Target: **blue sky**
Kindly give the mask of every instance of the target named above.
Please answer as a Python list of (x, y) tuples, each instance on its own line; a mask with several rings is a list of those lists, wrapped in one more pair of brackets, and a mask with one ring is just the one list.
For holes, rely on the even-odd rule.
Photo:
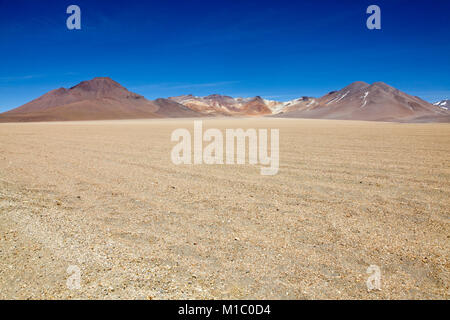
[[(215, 93), (246, 97), (258, 95), (279, 100), (287, 100), (305, 95), (319, 96), (358, 80), (369, 82), (382, 81), (430, 101), (450, 98), (450, 1), (373, 0), (307, 1), (234, 1), (230, 0), (140, 1), (64, 1), (0, 0), (0, 111), (11, 109), (29, 101), (55, 88), (72, 86), (83, 80), (99, 76), (109, 76), (129, 89), (150, 99), (183, 94), (205, 95)], [(366, 7), (375, 3), (381, 7), (381, 30), (367, 30), (366, 25)], [(81, 30), (67, 30), (66, 25), (66, 9), (71, 3), (81, 7)]]

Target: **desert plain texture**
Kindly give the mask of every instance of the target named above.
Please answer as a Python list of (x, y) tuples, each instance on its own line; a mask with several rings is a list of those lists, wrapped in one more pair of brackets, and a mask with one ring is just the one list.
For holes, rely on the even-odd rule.
[[(110, 299), (119, 298), (142, 299), (383, 299), (448, 299), (450, 278), (450, 124), (410, 124), (352, 121), (260, 118), (256, 119), (208, 119), (203, 122), (204, 128), (280, 128), (280, 170), (276, 176), (261, 176), (258, 165), (173, 165), (169, 155), (175, 143), (170, 141), (171, 132), (177, 128), (193, 129), (193, 119), (141, 120), (0, 124), (0, 299), (70, 299), (87, 298)], [(381, 268), (381, 291), (367, 291), (367, 269), (372, 264)], [(66, 285), (71, 264), (81, 269), (81, 289), (71, 291)]]

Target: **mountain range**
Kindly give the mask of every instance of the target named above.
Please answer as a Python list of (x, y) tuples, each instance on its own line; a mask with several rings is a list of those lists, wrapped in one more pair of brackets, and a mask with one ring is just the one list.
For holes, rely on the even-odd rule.
[(82, 82), (73, 87), (55, 89), (17, 108), (0, 114), (0, 122), (61, 121), (91, 120), (160, 118), (183, 117), (239, 116), (263, 116), (297, 118), (335, 119), (381, 121), (418, 122), (450, 122), (450, 112), (447, 107), (449, 100), (443, 100), (433, 105), (415, 96), (409, 95), (382, 82), (370, 84), (363, 82), (355, 82), (338, 91), (333, 91), (319, 98), (305, 96), (285, 102), (264, 99), (259, 96), (250, 98), (237, 98), (216, 94), (203, 97), (188, 95), (150, 100), (127, 89), (108, 77), (98, 77), (91, 80)]
[(412, 96), (390, 86), (382, 82), (377, 82), (370, 84), (363, 82), (355, 82), (338, 91), (333, 91), (320, 98), (310, 98), (306, 97), (299, 101), (291, 104), (286, 111), (277, 116), (287, 117), (329, 119), (383, 121), (418, 122), (450, 122), (450, 112), (429, 103), (416, 96)]

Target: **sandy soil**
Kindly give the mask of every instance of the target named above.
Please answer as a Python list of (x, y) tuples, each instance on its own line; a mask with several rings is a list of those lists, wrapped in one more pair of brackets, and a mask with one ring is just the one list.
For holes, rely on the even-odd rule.
[[(183, 127), (192, 129), (192, 120), (152, 120), (52, 123), (0, 124), (0, 298), (65, 298), (113, 298), (154, 299), (195, 298), (358, 299), (449, 298), (450, 266), (449, 260), (450, 244), (450, 124), (409, 124), (322, 120), (275, 119), (229, 119), (225, 120), (204, 120), (204, 127), (280, 128), (280, 170), (277, 176), (261, 176), (258, 166), (173, 165), (170, 159), (172, 129)], [(381, 291), (367, 292), (368, 265), (378, 265), (381, 270)], [(81, 268), (81, 290), (69, 290), (66, 285), (70, 264)]]

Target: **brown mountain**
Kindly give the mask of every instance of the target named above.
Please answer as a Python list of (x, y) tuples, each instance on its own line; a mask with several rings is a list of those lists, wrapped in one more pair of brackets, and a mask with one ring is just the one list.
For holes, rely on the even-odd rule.
[(262, 99), (261, 97), (247, 98), (233, 98), (233, 97), (216, 94), (203, 97), (199, 97), (191, 95), (186, 95), (174, 97), (170, 97), (169, 99), (177, 102), (191, 109), (204, 114), (213, 115), (238, 116), (255, 116), (272, 114), (275, 107), (281, 103)]
[(360, 120), (385, 121), (402, 121), (409, 122), (432, 121), (450, 121), (450, 113), (435, 106), (417, 97), (409, 95), (382, 82), (377, 82), (370, 84), (363, 82), (355, 82), (338, 91), (333, 91), (318, 99), (308, 99), (292, 105), (277, 116), (284, 117), (310, 118), (331, 119)]
[(245, 104), (243, 105), (241, 109), (244, 114), (249, 115), (263, 115), (272, 114), (272, 111), (266, 103), (261, 97), (258, 96), (250, 100)]
[(172, 117), (195, 117), (201, 114), (189, 109), (182, 105), (167, 99), (158, 99), (154, 101), (149, 101), (142, 96), (129, 91), (118, 83), (109, 78), (103, 77), (98, 77), (88, 81), (84, 81), (69, 89), (63, 88), (53, 90), (34, 100), (24, 105), (10, 111), (0, 114), (0, 122), (5, 122), (16, 121), (20, 122), (31, 121), (56, 121), (81, 120), (126, 119)]

